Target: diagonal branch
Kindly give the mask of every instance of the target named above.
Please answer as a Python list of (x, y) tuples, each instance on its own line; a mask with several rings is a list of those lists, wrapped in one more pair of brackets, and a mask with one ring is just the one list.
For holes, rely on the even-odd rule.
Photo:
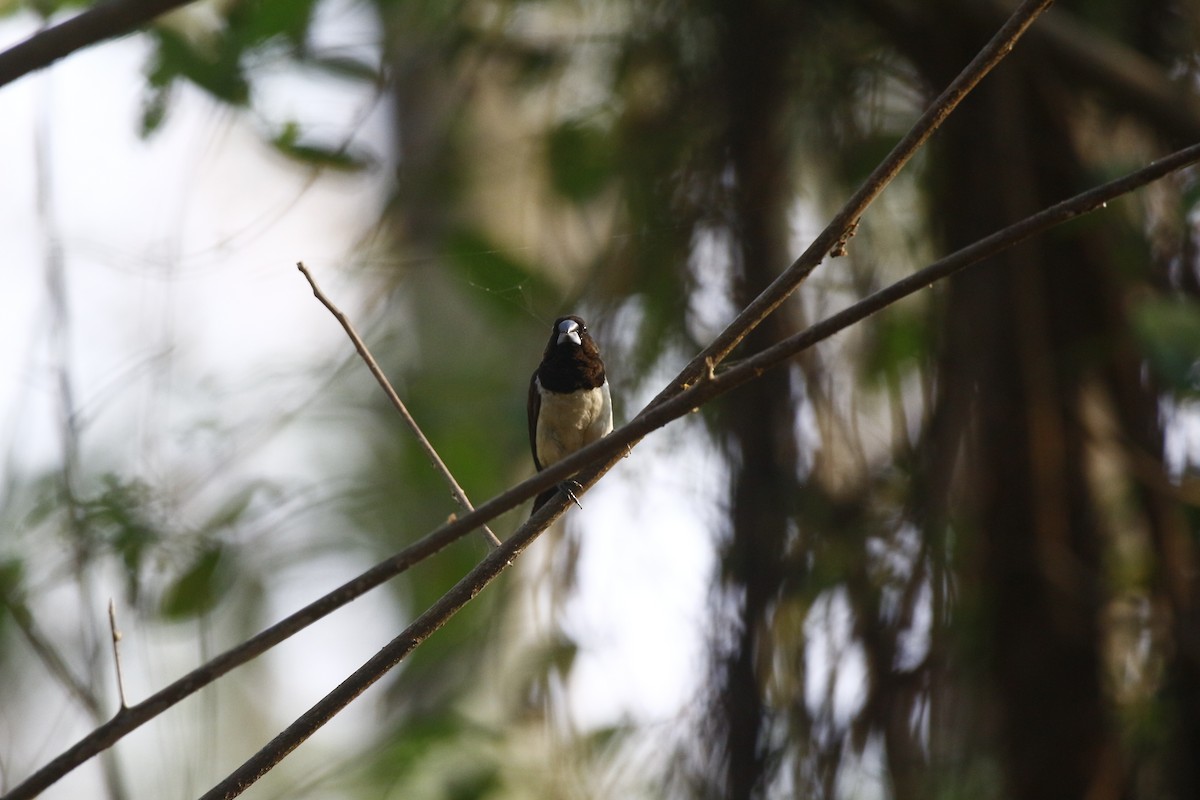
[[(1077, 216), (1105, 206), (1107, 202), (1185, 166), (1200, 161), (1200, 143), (1155, 162), (1137, 172), (1066, 200), (958, 251), (894, 283), (801, 332), (746, 359), (720, 374), (708, 373), (676, 396), (648, 407), (627, 425), (544, 471), (538, 477), (564, 472), (563, 477), (594, 463), (575, 478), (585, 490), (622, 459), (628, 449), (648, 433), (691, 412), (715, 398), (745, 384), (882, 309), (969, 266)], [(558, 495), (379, 652), (200, 799), (227, 800), (238, 796), (397, 664), (491, 582), (565, 509), (569, 500)], [(500, 503), (504, 495), (480, 507), (476, 514), (486, 514), (489, 506)], [(535, 482), (531, 479), (505, 495)]]
[(396, 637), (334, 689), (226, 778), (203, 795), (200, 800), (237, 797), (394, 667), (478, 594), (515, 560), (568, 506), (565, 496), (550, 502), (470, 571)]
[[(415, 436), (419, 445), (433, 466), (449, 484), (454, 497), (461, 507), (467, 511), (474, 510), (465, 493), (416, 422), (348, 318), (322, 291), (305, 265), (301, 262), (296, 266), (308, 281), (316, 298), (332, 313), (350, 338), (356, 350), (399, 414)], [(481, 530), (492, 548), (500, 546), (500, 540), (485, 523)]]
[(83, 48), (107, 39), (125, 35), (147, 24), (160, 15), (188, 3), (192, 0), (107, 0), (59, 24), (41, 31), (0, 53), (0, 87), (18, 79), (29, 73), (48, 66), (55, 61)]

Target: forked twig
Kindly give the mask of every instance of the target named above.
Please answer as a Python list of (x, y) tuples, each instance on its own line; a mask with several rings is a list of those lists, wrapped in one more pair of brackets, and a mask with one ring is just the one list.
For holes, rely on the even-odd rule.
[[(464, 492), (418, 425), (345, 314), (322, 292), (311, 273), (301, 261), (296, 266), (308, 281), (316, 298), (333, 314), (350, 338), (355, 348), (402, 418), (412, 431), (422, 449), (434, 467), (448, 483), (457, 502), (469, 513), (473, 507)], [(492, 548), (500, 547), (501, 541), (488, 526), (484, 525), (481, 530)]]

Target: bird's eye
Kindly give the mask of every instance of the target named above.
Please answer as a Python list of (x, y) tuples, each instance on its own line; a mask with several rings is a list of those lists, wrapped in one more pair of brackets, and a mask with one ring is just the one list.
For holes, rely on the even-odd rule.
[(582, 326), (581, 329), (580, 329), (582, 333), (586, 333), (588, 329), (587, 328), (586, 326)]

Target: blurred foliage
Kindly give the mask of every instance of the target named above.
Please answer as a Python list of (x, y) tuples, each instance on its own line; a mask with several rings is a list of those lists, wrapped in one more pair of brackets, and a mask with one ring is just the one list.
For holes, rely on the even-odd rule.
[(229, 558), (219, 546), (205, 547), (168, 588), (162, 603), (162, 613), (167, 620), (181, 620), (199, 616), (213, 611), (229, 587), (232, 577), (227, 563)]
[(613, 176), (610, 136), (606, 136), (604, 131), (576, 122), (566, 122), (547, 134), (547, 155), (552, 187), (562, 196), (570, 201), (583, 202), (595, 198), (605, 186), (609, 184)]
[(1149, 363), (1162, 385), (1181, 399), (1197, 396), (1200, 391), (1200, 303), (1180, 298), (1151, 297), (1138, 304), (1133, 310), (1132, 323)]
[[(184, 84), (248, 115), (258, 114), (257, 80), (282, 65), (386, 93), (394, 115), (397, 175), (380, 218), (381, 246), (360, 276), (376, 301), (365, 329), (375, 355), (469, 497), (483, 500), (530, 472), (523, 403), (548, 320), (568, 308), (587, 316), (607, 356), (620, 416), (718, 329), (755, 279), (787, 263), (756, 264), (755, 237), (778, 225), (787, 255), (880, 160), (939, 86), (933, 53), (905, 51), (906, 36), (961, 44), (986, 27), (966, 11), (931, 3), (699, 3), (429, 2), (382, 0), (366, 4), (379, 38), (350, 53), (314, 46), (324, 4), (311, 0), (241, 0), (164, 18), (150, 30), (142, 134), (169, 126), (172, 100)], [(366, 745), (314, 789), (337, 797), (720, 797), (729, 758), (719, 715), (724, 665), (744, 655), (757, 682), (757, 796), (1016, 797), (990, 681), (1004, 648), (991, 623), (1002, 610), (981, 589), (995, 573), (971, 500), (989, 488), (961, 461), (973, 440), (940, 438), (949, 425), (978, 434), (994, 398), (978, 395), (978, 365), (1003, 349), (986, 314), (958, 329), (948, 324), (966, 291), (941, 289), (892, 308), (799, 359), (778, 393), (770, 464), (757, 460), (737, 424), (762, 410), (737, 394), (706, 414), (712, 452), (732, 474), (778, 481), (770, 510), (788, 517), (760, 618), (742, 618), (754, 581), (743, 574), (764, 553), (737, 549), (737, 488), (713, 499), (720, 569), (714, 580), (704, 717), (680, 740), (641, 720), (583, 731), (564, 721), (563, 698), (582, 647), (559, 621), (530, 611), (542, 598), (569, 595), (570, 575), (509, 574), (422, 645), (387, 681)], [(12, 658), (15, 614), (33, 617), (54, 591), (118, 580), (145, 623), (254, 631), (273, 581), (289, 568), (343, 555), (374, 562), (415, 540), (457, 511), (448, 491), (381, 395), (346, 379), (322, 399), (354, 437), (350, 487), (281, 525), (271, 511), (315, 487), (223, 486), (216, 497), (175, 496), (170, 484), (85, 463), (8, 486), (0, 551), (0, 669), (27, 675), (38, 668)], [(1155, 405), (1123, 418), (1110, 394), (1089, 406), (1088, 459), (1069, 466), (1095, 499), (1096, 547), (1113, 562), (1093, 587), (1107, 605), (1095, 621), (1113, 675), (1100, 702), (1113, 720), (1130, 798), (1168, 797), (1176, 724), (1166, 662), (1174, 651), (1161, 586), (1170, 570), (1150, 529), (1178, 513), (1186, 542), (1197, 544), (1195, 508), (1156, 508), (1146, 497), (1175, 494), (1196, 469), (1191, 450), (1173, 473), (1130, 430), (1164, 431)], [(1188, 402), (1197, 396), (1200, 319), (1186, 181), (1177, 202), (1137, 206), (1116, 233), (1095, 222), (1046, 237), (1108, 254), (1125, 282), (1109, 300), (1121, 324), (1072, 340), (1066, 380), (1099, 351), (1130, 358), (1147, 376), (1122, 386)], [(975, 209), (976, 196), (944, 202), (949, 146), (940, 141), (863, 220), (847, 256), (822, 267), (778, 316), (785, 331), (822, 317), (920, 265), (947, 245), (952, 220)], [(332, 143), (297, 119), (259, 120), (265, 143), (306, 169), (369, 173), (386, 163), (352, 141)], [(383, 589), (400, 626), (434, 602), (487, 552), (476, 537), (456, 544)], [(1173, 53), (1150, 35), (1157, 23), (1135, 2), (1063, 3), (1091, 27), (1182, 71), (1194, 70), (1194, 52)], [(1073, 99), (1059, 109), (1093, 175), (1129, 161), (1126, 142), (1101, 130), (1113, 122)], [(768, 129), (746, 132), (740, 113), (763, 87), (739, 72), (762, 54), (782, 54), (782, 101), (769, 107)], [(270, 736), (288, 711), (242, 703), (238, 724)], [(749, 17), (796, 12), (788, 26), (738, 48)], [(52, 634), (97, 674), (96, 643), (55, 628)], [(568, 574), (577, 554), (562, 536), (539, 542)], [(1162, 268), (1147, 254), (1154, 230), (1177, 231)], [(747, 159), (766, 146), (783, 155), (760, 174), (747, 174)], [(1057, 70), (1044, 69), (1047, 95), (1080, 95)], [(1129, 136), (1141, 153), (1160, 146), (1151, 122)], [(1066, 328), (1077, 321), (1066, 303), (1037, 322)], [(1034, 292), (990, 295), (1005, 314)], [(524, 517), (520, 509), (493, 526), (502, 536)], [(782, 186), (783, 198), (764, 203), (753, 189)], [(656, 490), (645, 486), (632, 501), (653, 510)], [(289, 542), (287, 528), (328, 530)], [(979, 144), (980, 164), (1001, 158)]]
[(273, 146), (282, 154), (290, 158), (318, 169), (322, 168), (346, 172), (357, 172), (371, 168), (371, 155), (364, 153), (356, 153), (347, 146), (333, 148), (313, 143), (304, 142), (299, 124), (290, 120), (272, 140)]

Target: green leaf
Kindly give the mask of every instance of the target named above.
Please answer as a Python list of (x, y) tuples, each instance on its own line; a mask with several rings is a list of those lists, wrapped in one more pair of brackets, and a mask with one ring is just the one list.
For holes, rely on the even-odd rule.
[(1182, 395), (1200, 395), (1200, 371), (1196, 368), (1200, 357), (1200, 304), (1176, 299), (1157, 297), (1145, 300), (1133, 308), (1132, 318), (1133, 330), (1153, 371), (1167, 389)]
[(275, 487), (269, 482), (263, 481), (254, 481), (238, 490), (231, 496), (201, 525), (200, 530), (208, 535), (233, 526), (244, 516), (255, 496), (261, 491), (273, 492)]
[(316, 0), (247, 0), (235, 4), (230, 11), (228, 19), (230, 35), (237, 38), (244, 48), (258, 46), (277, 38), (284, 38), (298, 47), (303, 47), (310, 27)]
[(162, 602), (162, 614), (168, 619), (179, 621), (202, 615), (212, 610), (220, 601), (230, 583), (227, 557), (222, 546), (214, 543), (202, 550), (188, 568), (168, 589)]
[(422, 714), (406, 719), (400, 728), (393, 733), (371, 768), (377, 783), (389, 785), (411, 778), (420, 773), (433, 753), (442, 748), (452, 747), (464, 737), (464, 726), (462, 718), (453, 711), (433, 714)]
[(366, 62), (347, 56), (326, 56), (314, 55), (303, 59), (304, 63), (309, 64), (327, 73), (342, 78), (360, 81), (370, 84), (380, 84), (383, 80), (382, 70), (379, 65)]
[(93, 4), (87, 0), (32, 0), (32, 2), (20, 2), (20, 0), (0, 0), (0, 17), (8, 16), (18, 11), (33, 10), (44, 21), (49, 21), (56, 13), (68, 9), (79, 9)]
[(928, 324), (922, 315), (913, 311), (895, 306), (875, 316), (867, 331), (865, 351), (861, 362), (864, 376), (869, 381), (880, 382), (901, 372), (905, 367), (919, 362), (929, 350), (929, 337)]
[(165, 27), (157, 27), (151, 32), (157, 46), (148, 76), (151, 86), (160, 89), (166, 88), (180, 78), (186, 79), (223, 101), (238, 106), (246, 105), (250, 97), (250, 87), (242, 68), (241, 57), (243, 53), (241, 46), (235, 39), (223, 37), (211, 42), (210, 46), (201, 48), (177, 32)]
[(139, 134), (143, 138), (147, 138), (157, 132), (161, 127), (169, 110), (172, 93), (170, 86), (149, 88), (146, 95), (143, 99)]
[(151, 520), (153, 515), (147, 510), (151, 502), (151, 491), (140, 481), (123, 481), (119, 476), (108, 474), (102, 478), (104, 488), (98, 495), (84, 499), (81, 504), (88, 529), (121, 559), (126, 572), (126, 594), (131, 601), (136, 601), (139, 595), (141, 568), (148, 551), (163, 539), (162, 533)]
[(374, 159), (364, 151), (346, 146), (332, 147), (315, 143), (301, 141), (302, 131), (296, 122), (288, 122), (271, 142), (277, 151), (289, 158), (314, 167), (332, 169), (345, 172), (359, 172), (369, 167), (374, 163)]
[(580, 203), (593, 199), (607, 186), (613, 175), (613, 161), (610, 142), (604, 132), (597, 128), (576, 122), (568, 122), (558, 127), (549, 134), (547, 142), (547, 156), (552, 186), (563, 196), (575, 202)]
[(495, 792), (500, 786), (499, 769), (493, 765), (477, 765), (470, 767), (466, 767), (460, 772), (448, 778), (445, 788), (445, 797), (449, 800), (478, 800)]

